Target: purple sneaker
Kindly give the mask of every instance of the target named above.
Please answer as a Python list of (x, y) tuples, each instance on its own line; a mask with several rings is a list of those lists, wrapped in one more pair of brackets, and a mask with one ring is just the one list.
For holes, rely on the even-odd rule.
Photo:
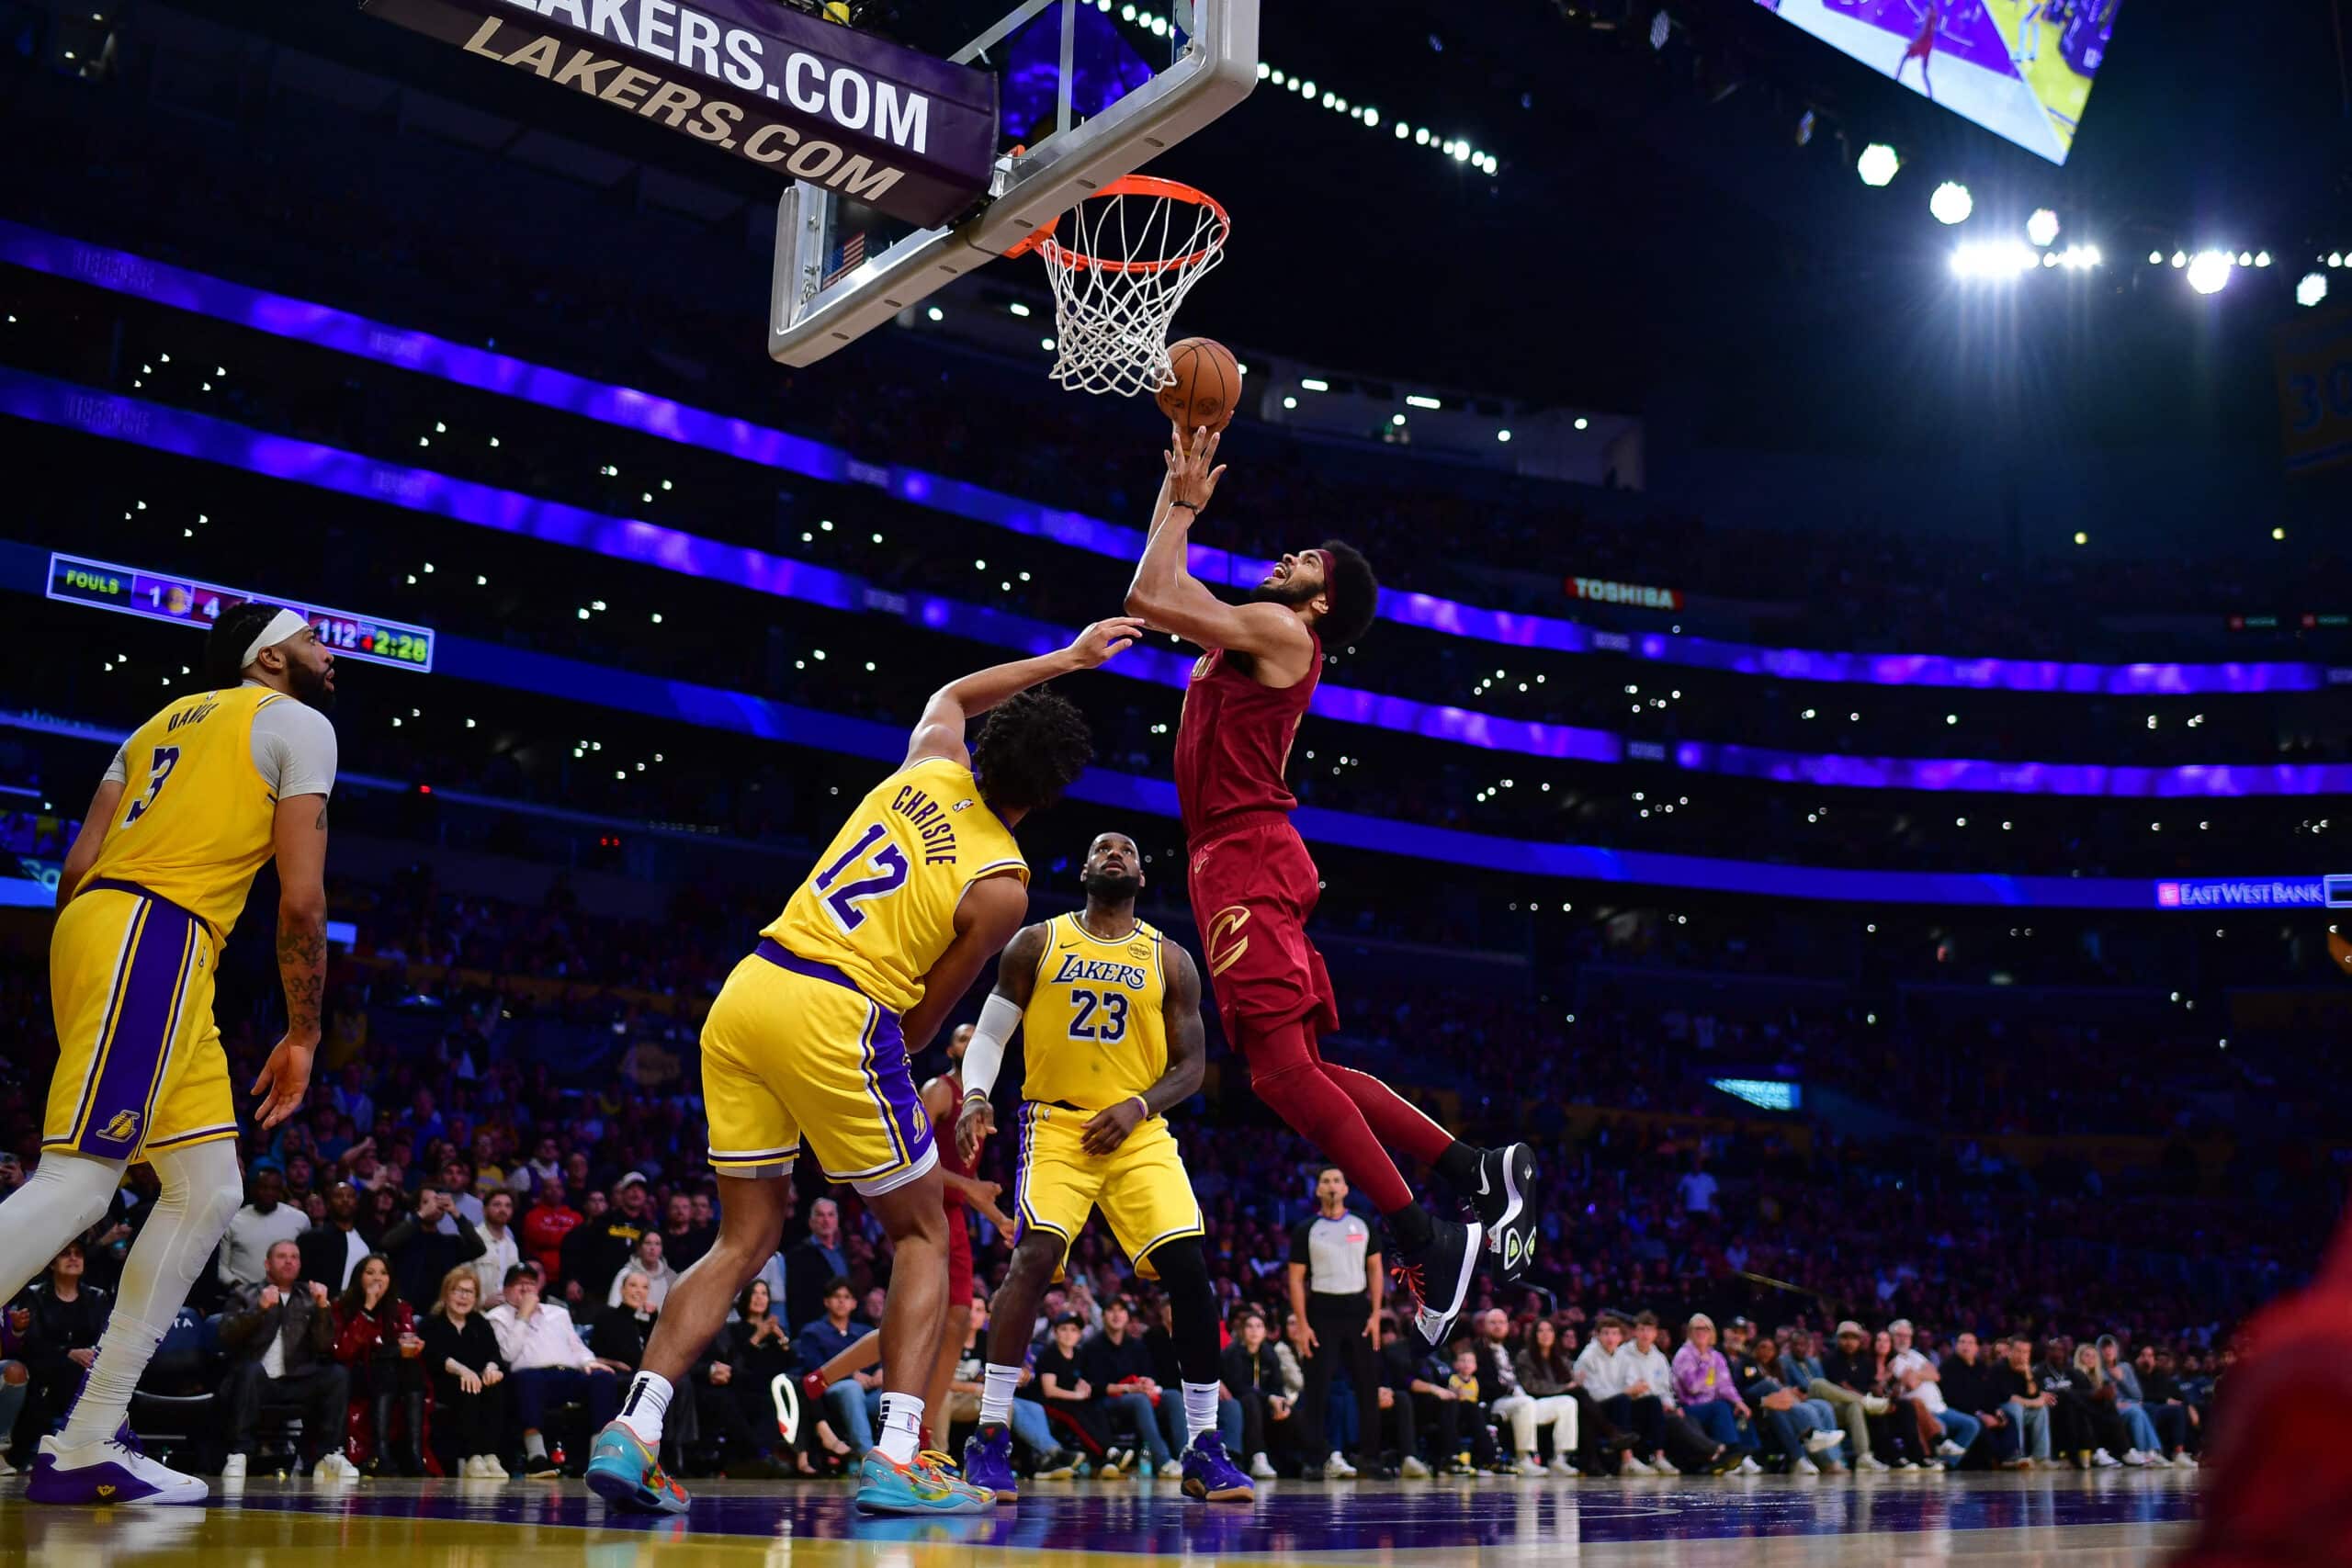
[(1216, 1432), (1203, 1432), (1185, 1450), (1182, 1460), (1182, 1490), (1190, 1497), (1209, 1501), (1250, 1501), (1255, 1496), (1251, 1479), (1230, 1461)]
[(1017, 1501), (1017, 1480), (1012, 1465), (1012, 1440), (1007, 1427), (999, 1424), (979, 1427), (967, 1441), (963, 1459), (964, 1479), (969, 1485), (992, 1492), (998, 1504), (1009, 1504)]
[(201, 1505), (209, 1492), (204, 1482), (175, 1472), (113, 1438), (74, 1449), (62, 1448), (54, 1436), (42, 1438), (26, 1492), (28, 1502), (73, 1506), (130, 1504), (166, 1505)]

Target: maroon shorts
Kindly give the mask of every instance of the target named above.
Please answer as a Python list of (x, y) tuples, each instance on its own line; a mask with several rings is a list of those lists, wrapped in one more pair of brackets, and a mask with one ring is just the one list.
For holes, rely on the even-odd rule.
[(974, 1297), (974, 1258), (967, 1208), (962, 1202), (946, 1205), (948, 1245), (948, 1293), (945, 1301), (949, 1309), (969, 1305)]
[(1227, 1038), (1238, 1050), (1246, 1044), (1245, 1024), (1259, 1032), (1304, 1019), (1323, 1033), (1338, 1028), (1336, 999), (1324, 963), (1304, 929), (1318, 900), (1318, 873), (1302, 840), (1285, 818), (1272, 817), (1212, 834), (1189, 851), (1189, 890), (1204, 948), (1204, 961)]

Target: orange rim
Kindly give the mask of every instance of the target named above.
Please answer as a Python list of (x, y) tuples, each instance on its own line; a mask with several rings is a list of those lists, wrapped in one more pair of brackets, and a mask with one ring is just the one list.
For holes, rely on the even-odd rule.
[(1182, 183), (1155, 176), (1130, 175), (1115, 179), (1084, 199), (1120, 196), (1155, 197), (1206, 208), (1216, 219), (1212, 243), (1185, 255), (1153, 260), (1113, 261), (1092, 257), (1060, 244), (1054, 237), (1061, 218), (1057, 215), (1004, 254), (1015, 258), (1035, 249), (1073, 270), (1096, 269), (1110, 273), (1150, 273), (1200, 264), (1221, 248), (1230, 227), (1229, 216), (1222, 204), (1203, 191)]

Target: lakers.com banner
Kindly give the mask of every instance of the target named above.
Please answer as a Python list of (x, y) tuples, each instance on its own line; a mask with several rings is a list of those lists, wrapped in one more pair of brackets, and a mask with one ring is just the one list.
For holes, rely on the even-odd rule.
[(933, 227), (961, 213), (987, 188), (997, 147), (997, 77), (757, 0), (360, 0), (365, 12), (448, 43), (469, 54), (588, 96), (787, 176), (820, 185), (909, 223)]

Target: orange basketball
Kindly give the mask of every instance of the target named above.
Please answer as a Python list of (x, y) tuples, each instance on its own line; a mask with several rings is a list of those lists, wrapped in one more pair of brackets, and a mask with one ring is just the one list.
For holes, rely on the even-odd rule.
[(1206, 338), (1190, 337), (1170, 345), (1169, 355), (1175, 379), (1158, 389), (1157, 403), (1161, 412), (1187, 434), (1201, 427), (1219, 433), (1228, 425), (1238, 407), (1241, 392), (1241, 370), (1234, 355), (1221, 344)]

